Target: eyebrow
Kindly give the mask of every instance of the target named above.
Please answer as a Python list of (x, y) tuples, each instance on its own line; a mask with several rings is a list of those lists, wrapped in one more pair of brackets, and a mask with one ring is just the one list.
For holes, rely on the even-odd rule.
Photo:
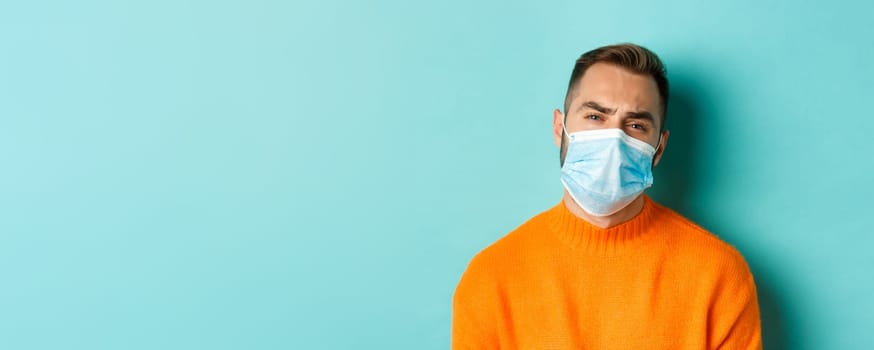
[(638, 112), (629, 112), (626, 114), (628, 118), (633, 119), (648, 120), (651, 124), (655, 125), (655, 119), (651, 113), (646, 111), (642, 111)]
[(601, 105), (594, 101), (586, 101), (579, 107), (578, 111), (584, 109), (582, 108), (587, 107), (595, 110), (602, 113), (609, 114), (613, 114), (615, 111), (615, 109), (608, 108)]
[[(578, 111), (586, 107), (593, 109), (601, 113), (611, 115), (615, 113), (615, 109), (603, 106), (598, 103), (594, 101), (586, 101), (579, 107)], [(629, 118), (636, 119), (647, 120), (651, 123), (655, 124), (655, 118), (650, 112), (646, 111), (641, 111), (637, 112), (629, 112), (625, 114)]]

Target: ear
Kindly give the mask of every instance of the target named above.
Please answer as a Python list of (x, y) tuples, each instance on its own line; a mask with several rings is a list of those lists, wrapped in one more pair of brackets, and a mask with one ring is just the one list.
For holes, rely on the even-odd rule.
[(563, 116), (559, 109), (554, 109), (553, 116), (553, 125), (552, 127), (553, 131), (554, 143), (557, 147), (561, 147), (562, 134), (562, 130)]
[(662, 138), (658, 148), (655, 153), (654, 158), (653, 167), (657, 165), (659, 162), (664, 152), (670, 134), (669, 130), (666, 130), (662, 132)]

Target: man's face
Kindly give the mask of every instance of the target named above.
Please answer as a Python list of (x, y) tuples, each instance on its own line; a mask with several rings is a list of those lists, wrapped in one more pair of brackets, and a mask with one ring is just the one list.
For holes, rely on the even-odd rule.
[(560, 145), (562, 164), (565, 156), (567, 140), (562, 138), (561, 124), (563, 119), (568, 133), (584, 130), (615, 128), (621, 129), (630, 136), (646, 142), (654, 147), (658, 146), (654, 159), (654, 165), (658, 163), (666, 143), (668, 135), (667, 131), (663, 132), (661, 144), (659, 144), (660, 127), (663, 120), (661, 103), (658, 88), (653, 78), (647, 75), (635, 74), (617, 66), (603, 63), (595, 63), (587, 69), (584, 76), (577, 82), (565, 117), (557, 108), (554, 112), (553, 128), (556, 145)]

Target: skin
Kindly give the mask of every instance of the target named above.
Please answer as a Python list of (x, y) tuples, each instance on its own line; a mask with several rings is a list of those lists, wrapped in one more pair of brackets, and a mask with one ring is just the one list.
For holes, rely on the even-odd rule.
[[(584, 130), (615, 128), (621, 129), (628, 135), (643, 141), (657, 148), (653, 160), (653, 167), (658, 164), (667, 144), (669, 134), (667, 130), (659, 132), (664, 119), (658, 89), (654, 79), (648, 75), (638, 75), (616, 65), (604, 63), (595, 63), (589, 67), (577, 83), (572, 93), (572, 98), (568, 108), (565, 127), (568, 133)], [(644, 201), (642, 194), (621, 210), (611, 215), (603, 217), (594, 216), (587, 213), (575, 203), (566, 189), (563, 196), (563, 203), (575, 215), (600, 228), (609, 228), (630, 220), (642, 211)], [(562, 121), (565, 117), (559, 109), (553, 111), (553, 134), (555, 145), (562, 148)]]

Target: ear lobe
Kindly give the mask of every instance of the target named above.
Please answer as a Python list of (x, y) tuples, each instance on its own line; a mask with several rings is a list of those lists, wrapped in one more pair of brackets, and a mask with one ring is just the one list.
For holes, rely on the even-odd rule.
[(553, 133), (554, 143), (557, 147), (561, 147), (563, 115), (558, 109), (554, 109), (553, 114)]

